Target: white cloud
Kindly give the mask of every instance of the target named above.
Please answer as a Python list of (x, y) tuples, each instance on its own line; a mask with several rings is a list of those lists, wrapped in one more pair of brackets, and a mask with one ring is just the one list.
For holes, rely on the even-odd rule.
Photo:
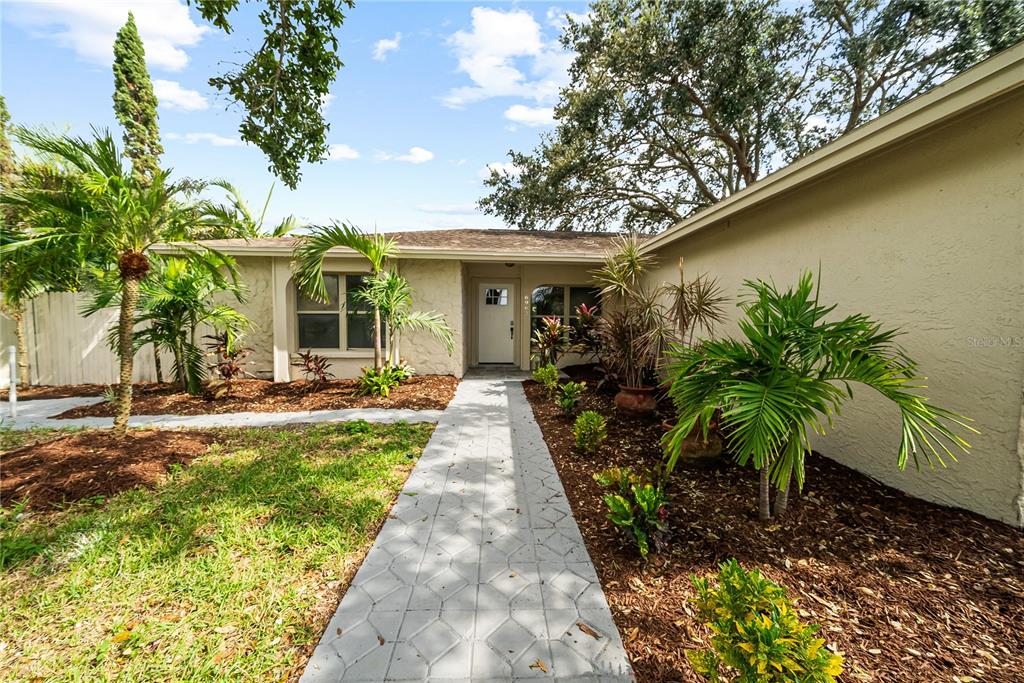
[[(528, 98), (538, 102), (550, 103), (557, 97), (559, 90), (567, 81), (567, 71), (572, 56), (564, 52), (556, 41), (545, 41), (541, 27), (530, 12), (519, 9), (503, 11), (477, 6), (471, 11), (472, 28), (468, 31), (456, 31), (448, 41), (458, 59), (458, 71), (465, 73), (474, 84), (451, 89), (442, 99), (444, 105), (454, 108), (493, 97), (507, 96)], [(528, 77), (519, 63), (524, 60), (531, 60)]]
[(159, 79), (153, 79), (154, 92), (161, 107), (186, 111), (200, 111), (208, 109), (210, 105), (206, 98), (198, 91), (184, 88), (178, 82)]
[(113, 60), (112, 45), (117, 31), (126, 21), (129, 10), (133, 12), (145, 49), (148, 66), (178, 71), (188, 64), (188, 56), (184, 48), (194, 47), (211, 28), (193, 22), (186, 4), (181, 0), (112, 0), (94, 1), (72, 0), (30, 0), (25, 2), (5, 3), (6, 19), (24, 27), (39, 37), (47, 38), (64, 47), (71, 48), (81, 59), (108, 66)]
[(379, 161), (386, 161), (393, 160), (416, 164), (426, 163), (434, 158), (434, 153), (424, 148), (417, 146), (412, 146), (406, 154), (396, 155), (383, 152), (377, 152), (375, 158)]
[(360, 155), (358, 151), (346, 144), (337, 143), (329, 145), (327, 158), (330, 160), (349, 160), (358, 159)]
[(567, 17), (578, 23), (581, 23), (589, 20), (589, 12), (579, 13), (571, 12), (558, 7), (550, 7), (546, 13), (546, 20), (548, 25), (561, 31), (568, 26)]
[(385, 61), (389, 52), (396, 51), (400, 48), (401, 33), (396, 33), (393, 38), (387, 38), (376, 41), (373, 53), (373, 59), (379, 61)]
[(509, 120), (529, 126), (537, 127), (551, 125), (554, 123), (554, 109), (551, 107), (531, 107), (521, 104), (517, 104), (510, 107), (505, 111), (504, 116)]
[(240, 146), (243, 144), (240, 138), (223, 136), (215, 133), (203, 132), (197, 132), (181, 134), (173, 133), (167, 133), (164, 137), (168, 140), (179, 141), (189, 144), (207, 143), (217, 147)]
[(491, 176), (492, 171), (497, 171), (498, 173), (515, 177), (522, 171), (511, 162), (493, 162), (478, 170), (478, 178), (486, 180)]
[(477, 208), (475, 203), (434, 204), (427, 203), (427, 204), (417, 204), (415, 208), (422, 212), (434, 214), (472, 214), (476, 212)]

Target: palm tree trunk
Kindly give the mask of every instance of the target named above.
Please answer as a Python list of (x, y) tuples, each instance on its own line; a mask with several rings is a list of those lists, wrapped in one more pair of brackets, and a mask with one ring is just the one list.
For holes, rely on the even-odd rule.
[(113, 429), (115, 433), (122, 434), (126, 433), (132, 404), (132, 385), (134, 346), (133, 342), (134, 332), (134, 316), (139, 297), (140, 278), (128, 276), (122, 279), (122, 292), (118, 328), (118, 350), (120, 365), (119, 384), (117, 394), (117, 411), (114, 421)]
[(157, 383), (163, 383), (163, 375), (159, 344), (153, 343), (154, 363)]
[(379, 371), (382, 367), (382, 323), (379, 309), (374, 309), (374, 362), (375, 370)]
[(787, 512), (789, 490), (792, 484), (792, 475), (790, 474), (787, 478), (785, 489), (778, 489), (776, 494), (773, 513), (775, 517), (781, 517)]
[(759, 520), (763, 522), (770, 521), (771, 517), (770, 502), (770, 492), (769, 469), (766, 463), (760, 470), (759, 493)]
[(22, 386), (28, 386), (31, 380), (30, 376), (27, 343), (27, 335), (25, 315), (25, 309), (23, 304), (18, 304), (12, 314), (16, 324), (16, 349), (18, 384)]

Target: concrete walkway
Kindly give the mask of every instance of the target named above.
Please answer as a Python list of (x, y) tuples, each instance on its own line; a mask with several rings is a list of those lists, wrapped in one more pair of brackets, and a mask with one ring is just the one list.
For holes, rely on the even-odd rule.
[[(149, 415), (131, 416), (129, 426), (136, 427), (193, 428), (248, 427), (268, 427), (299, 423), (336, 422), (363, 420), (376, 423), (409, 422), (437, 422), (444, 412), (438, 410), (383, 409), (368, 408), (313, 411), (277, 412), (244, 412), (196, 415)], [(75, 407), (93, 404), (103, 400), (95, 397), (27, 400), (18, 402), (18, 417), (10, 418), (7, 401), (0, 402), (0, 427), (16, 429), (45, 428), (104, 428), (112, 426), (113, 419), (94, 417), (71, 419), (55, 419), (53, 416)]]
[(632, 672), (618, 633), (552, 461), (519, 382), (490, 378), (463, 380), (314, 653), (301, 680), (305, 683), (346, 681), (506, 681), (533, 678), (580, 681), (632, 681)]

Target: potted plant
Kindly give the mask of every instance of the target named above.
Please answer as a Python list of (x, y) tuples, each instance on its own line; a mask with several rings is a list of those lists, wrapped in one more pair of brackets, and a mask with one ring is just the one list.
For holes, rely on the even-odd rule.
[(663, 351), (672, 338), (672, 331), (669, 312), (662, 303), (663, 288), (645, 285), (641, 278), (652, 263), (651, 257), (640, 253), (640, 242), (632, 235), (620, 239), (618, 250), (608, 255), (603, 265), (594, 273), (595, 279), (602, 287), (601, 292), (605, 311), (595, 325), (600, 363), (618, 379), (619, 391), (614, 398), (617, 409), (635, 413), (651, 413), (656, 409), (657, 367)]

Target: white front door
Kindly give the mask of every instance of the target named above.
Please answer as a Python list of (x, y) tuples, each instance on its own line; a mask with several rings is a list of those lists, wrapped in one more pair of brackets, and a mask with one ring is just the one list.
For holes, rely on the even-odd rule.
[(505, 282), (479, 283), (477, 292), (478, 320), (478, 363), (514, 363), (514, 350), (515, 288), (513, 283)]

